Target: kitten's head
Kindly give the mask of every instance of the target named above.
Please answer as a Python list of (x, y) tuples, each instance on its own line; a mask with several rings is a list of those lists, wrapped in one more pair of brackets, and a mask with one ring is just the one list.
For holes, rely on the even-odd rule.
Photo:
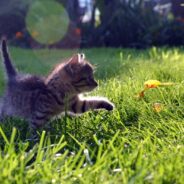
[(76, 91), (77, 92), (81, 93), (82, 92), (88, 92), (92, 90), (97, 87), (98, 84), (97, 83), (94, 78), (94, 74), (93, 76), (94, 71), (93, 67), (90, 63), (85, 60), (85, 58), (84, 54), (77, 54), (71, 58), (65, 65), (64, 68), (67, 74), (68, 78), (68, 79), (70, 82), (70, 83)]
[(80, 93), (92, 91), (93, 89), (97, 87), (97, 83), (94, 78), (94, 74), (93, 76), (94, 71), (93, 67), (90, 63), (85, 60), (85, 58), (84, 54), (77, 54), (75, 55), (67, 61), (57, 66), (47, 78), (46, 83), (51, 85), (52, 87), (53, 85), (58, 88), (63, 88), (63, 84), (65, 86), (70, 86), (70, 91), (76, 93)]

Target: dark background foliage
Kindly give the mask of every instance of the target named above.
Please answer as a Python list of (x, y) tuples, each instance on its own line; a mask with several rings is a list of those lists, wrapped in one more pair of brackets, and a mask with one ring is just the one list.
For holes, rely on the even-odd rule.
[[(27, 29), (25, 20), (28, 10), (32, 3), (39, 1), (45, 2), (42, 0), (29, 0), (25, 1), (21, 0), (0, 0), (0, 36), (6, 35), (13, 44), (25, 47), (86, 47), (127, 47), (144, 48), (155, 45), (158, 46), (182, 46), (184, 43), (184, 8), (182, 0), (176, 1), (168, 1), (170, 0), (161, 1), (157, 0), (157, 4), (162, 5), (172, 4), (170, 11), (166, 14), (163, 12), (154, 11), (156, 0), (145, 1), (143, 0), (99, 0), (93, 2), (93, 7), (91, 10), (91, 19), (87, 22), (82, 22), (82, 17), (86, 14), (86, 9), (80, 8), (78, 0), (57, 0), (57, 2), (63, 5), (67, 12), (70, 20), (70, 23), (65, 37), (56, 43), (50, 44), (41, 44), (32, 37)], [(98, 8), (100, 15), (99, 14), (100, 21), (97, 25), (96, 15), (95, 13)], [(161, 4), (160, 2), (165, 2), (165, 4)]]

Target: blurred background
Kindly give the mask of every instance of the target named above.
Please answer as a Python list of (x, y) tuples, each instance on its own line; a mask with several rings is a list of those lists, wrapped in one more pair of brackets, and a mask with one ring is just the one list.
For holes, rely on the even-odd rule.
[(140, 48), (146, 48), (152, 46), (180, 46), (184, 45), (184, 0), (95, 0), (23, 0), (0, 0), (0, 36), (6, 36), (12, 45), (27, 48), (75, 48), (98, 47), (117, 47)]

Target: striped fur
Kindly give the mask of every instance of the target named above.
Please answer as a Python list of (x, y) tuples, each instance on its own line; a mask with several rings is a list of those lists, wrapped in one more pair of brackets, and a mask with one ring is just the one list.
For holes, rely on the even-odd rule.
[(97, 83), (94, 79), (93, 72), (93, 68), (91, 64), (85, 60), (84, 54), (77, 54), (68, 60), (60, 64), (56, 67), (53, 70), (49, 75), (45, 77), (41, 77), (28, 74), (23, 75), (18, 73), (15, 68), (12, 64), (8, 53), (5, 40), (3, 40), (2, 45), (2, 53), (7, 75), (9, 80), (13, 82), (8, 83), (1, 106), (1, 118), (8, 116), (19, 117), (25, 119), (30, 122), (31, 127), (34, 129), (41, 127), (52, 118), (57, 115), (61, 114), (63, 112), (68, 111), (72, 113), (79, 114), (83, 113), (90, 110), (96, 109), (100, 109), (113, 110), (113, 104), (106, 99), (99, 97), (95, 97), (81, 98), (80, 94), (91, 91), (97, 87)]

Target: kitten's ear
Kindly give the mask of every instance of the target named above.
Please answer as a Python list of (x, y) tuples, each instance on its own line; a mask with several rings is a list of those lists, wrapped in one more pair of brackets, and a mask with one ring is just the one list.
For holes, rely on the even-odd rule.
[(79, 55), (78, 53), (78, 59), (79, 63), (82, 63), (85, 59), (85, 54), (84, 53), (80, 53)]
[(73, 65), (74, 64), (78, 64), (83, 62), (85, 58), (85, 55), (83, 53), (79, 53), (75, 55), (69, 60), (69, 64)]
[(78, 63), (78, 55), (77, 54), (75, 55), (71, 58), (70, 59), (67, 63), (65, 67), (66, 71), (71, 75), (74, 75), (75, 67)]
[(75, 70), (78, 66), (78, 64), (82, 63), (84, 61), (85, 57), (85, 55), (83, 54), (77, 54), (73, 56), (68, 62), (66, 66), (67, 73), (68, 71), (70, 74), (74, 74)]

